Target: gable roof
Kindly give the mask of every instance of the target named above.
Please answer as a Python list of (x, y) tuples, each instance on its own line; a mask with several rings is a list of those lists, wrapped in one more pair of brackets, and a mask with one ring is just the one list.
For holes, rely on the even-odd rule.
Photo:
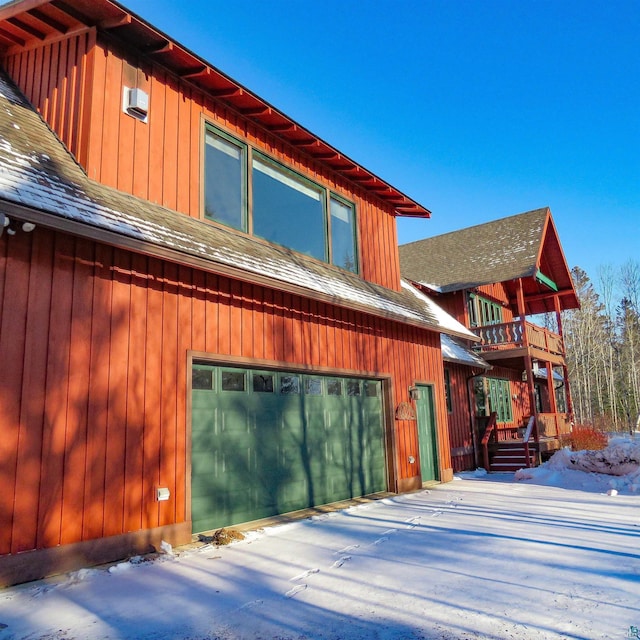
[[(578, 303), (572, 280), (549, 209), (546, 207), (399, 246), (402, 276), (438, 293), (443, 293), (474, 288), (482, 285), (527, 279), (525, 296), (543, 296), (551, 292), (536, 278), (540, 272), (558, 286), (562, 309), (576, 308)], [(528, 302), (529, 313), (537, 313), (552, 310), (543, 300)]]
[(214, 224), (173, 211), (90, 180), (68, 151), (10, 80), (0, 73), (0, 208), (7, 216), (162, 259), (246, 281), (424, 328), (469, 338), (469, 331), (435, 304), (426, 305), (405, 289), (394, 291), (367, 281), (354, 274), (306, 257), (285, 248), (263, 242)]
[(430, 217), (429, 210), (336, 149), (266, 101), (119, 3), (112, 0), (15, 0), (0, 8), (0, 51), (37, 45), (79, 30), (90, 28), (114, 38), (153, 63), (163, 67), (176, 76), (193, 85), (247, 120), (305, 153), (315, 162), (322, 164), (372, 195), (391, 209), (395, 216)]

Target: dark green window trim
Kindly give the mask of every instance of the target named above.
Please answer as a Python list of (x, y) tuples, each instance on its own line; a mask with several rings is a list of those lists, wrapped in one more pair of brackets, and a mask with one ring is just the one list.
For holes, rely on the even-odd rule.
[(467, 295), (467, 302), (469, 317), (469, 326), (472, 327), (484, 326), (494, 324), (501, 324), (503, 321), (503, 310), (501, 305), (477, 294), (469, 292)]
[(513, 415), (511, 391), (511, 385), (509, 380), (505, 379), (486, 377), (476, 378), (474, 385), (477, 415), (489, 415), (490, 412), (496, 412), (497, 416), (497, 422), (502, 423), (513, 423)]
[[(204, 194), (205, 218), (283, 246), (354, 273), (359, 273), (359, 263), (357, 235), (357, 214), (355, 204), (267, 155), (243, 141), (211, 124), (205, 123)], [(286, 194), (286, 184), (291, 187), (289, 202), (295, 208), (295, 183), (299, 185), (301, 194), (308, 189), (307, 195), (314, 191), (318, 196), (318, 218), (314, 218), (313, 207), (302, 207), (307, 208), (296, 237), (295, 225), (284, 225), (277, 216), (292, 220), (293, 216), (277, 209), (273, 203), (277, 193)], [(223, 184), (217, 185), (214, 178), (218, 175), (222, 176)], [(299, 204), (306, 202), (299, 197)], [(254, 164), (260, 164), (260, 171)]]

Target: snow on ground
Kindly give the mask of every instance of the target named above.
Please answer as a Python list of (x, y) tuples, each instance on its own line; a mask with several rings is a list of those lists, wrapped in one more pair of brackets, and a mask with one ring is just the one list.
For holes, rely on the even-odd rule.
[[(250, 533), (246, 539), (225, 547), (206, 546), (151, 559), (137, 558), (105, 568), (83, 570), (57, 579), (40, 581), (0, 591), (0, 639), (209, 639), (440, 639), (587, 639), (640, 637), (640, 495), (622, 478), (575, 470), (565, 454), (517, 481), (513, 474), (462, 474), (453, 482)], [(618, 495), (607, 495), (612, 478), (618, 483)]]
[(515, 481), (532, 481), (547, 485), (560, 486), (592, 491), (603, 491), (611, 493), (640, 493), (640, 437), (615, 437), (610, 440), (608, 445), (603, 451), (586, 451), (572, 452), (567, 448), (556, 453), (547, 463), (532, 469), (522, 469), (515, 474)]

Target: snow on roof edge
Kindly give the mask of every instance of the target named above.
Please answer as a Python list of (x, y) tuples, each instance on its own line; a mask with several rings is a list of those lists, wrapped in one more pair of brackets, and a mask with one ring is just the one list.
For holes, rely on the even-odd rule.
[(442, 328), (442, 332), (477, 342), (481, 339), (468, 329), (447, 312), (434, 301), (420, 291), (408, 281), (402, 277), (401, 282), (403, 288), (412, 293), (421, 301), (428, 310), (431, 315), (435, 316), (439, 324)]

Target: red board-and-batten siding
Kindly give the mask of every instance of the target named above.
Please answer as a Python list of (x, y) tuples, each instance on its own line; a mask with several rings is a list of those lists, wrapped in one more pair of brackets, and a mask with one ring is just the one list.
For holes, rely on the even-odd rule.
[[(361, 276), (367, 280), (399, 291), (400, 273), (395, 220), (389, 207), (267, 131), (260, 128), (203, 92), (148, 61), (129, 57), (111, 43), (102, 41), (92, 28), (71, 37), (29, 49), (17, 49), (4, 57), (3, 66), (92, 178), (99, 182), (197, 218), (201, 217), (202, 203), (201, 172), (205, 121), (217, 125), (262, 150), (274, 158), (354, 202), (357, 212)], [(148, 124), (143, 123), (122, 112), (123, 86), (137, 86), (148, 92), (150, 101)]]
[[(470, 401), (468, 387), (473, 368), (448, 363), (444, 365), (450, 370), (450, 380), (454, 411), (448, 414), (448, 422), (452, 462), (454, 472), (473, 468), (475, 462), (473, 453), (464, 453), (472, 444), (471, 426), (476, 419), (471, 410), (476, 405)], [(531, 413), (527, 383), (522, 381), (522, 371), (494, 366), (491, 370), (486, 372), (475, 369), (473, 372), (491, 377), (509, 380), (512, 398), (513, 424), (520, 426)], [(509, 303), (508, 293), (503, 283), (492, 283), (478, 287), (474, 290), (480, 295), (503, 305), (503, 322), (510, 322), (515, 318)], [(467, 300), (465, 292), (454, 292), (443, 296), (437, 300), (447, 311), (462, 323), (469, 327)]]
[[(0, 243), (0, 336), (0, 360), (3, 364), (0, 421), (4, 426), (0, 446), (0, 481), (6, 499), (0, 503), (16, 511), (0, 514), (0, 555), (47, 547), (183, 522), (188, 516), (188, 476), (187, 372), (189, 350), (229, 357), (229, 361), (243, 357), (339, 370), (376, 372), (392, 378), (392, 405), (408, 397), (408, 387), (418, 381), (433, 382), (437, 399), (444, 394), (438, 334), (266, 288), (244, 283), (38, 228), (31, 235), (21, 234)], [(415, 421), (391, 421), (395, 451), (394, 470), (399, 485), (413, 482), (419, 469), (408, 460), (418, 452)], [(436, 401), (440, 443), (447, 442), (446, 407)], [(169, 486), (172, 498), (166, 502), (155, 502), (156, 486)], [(447, 447), (440, 447), (440, 471), (452, 467)]]

